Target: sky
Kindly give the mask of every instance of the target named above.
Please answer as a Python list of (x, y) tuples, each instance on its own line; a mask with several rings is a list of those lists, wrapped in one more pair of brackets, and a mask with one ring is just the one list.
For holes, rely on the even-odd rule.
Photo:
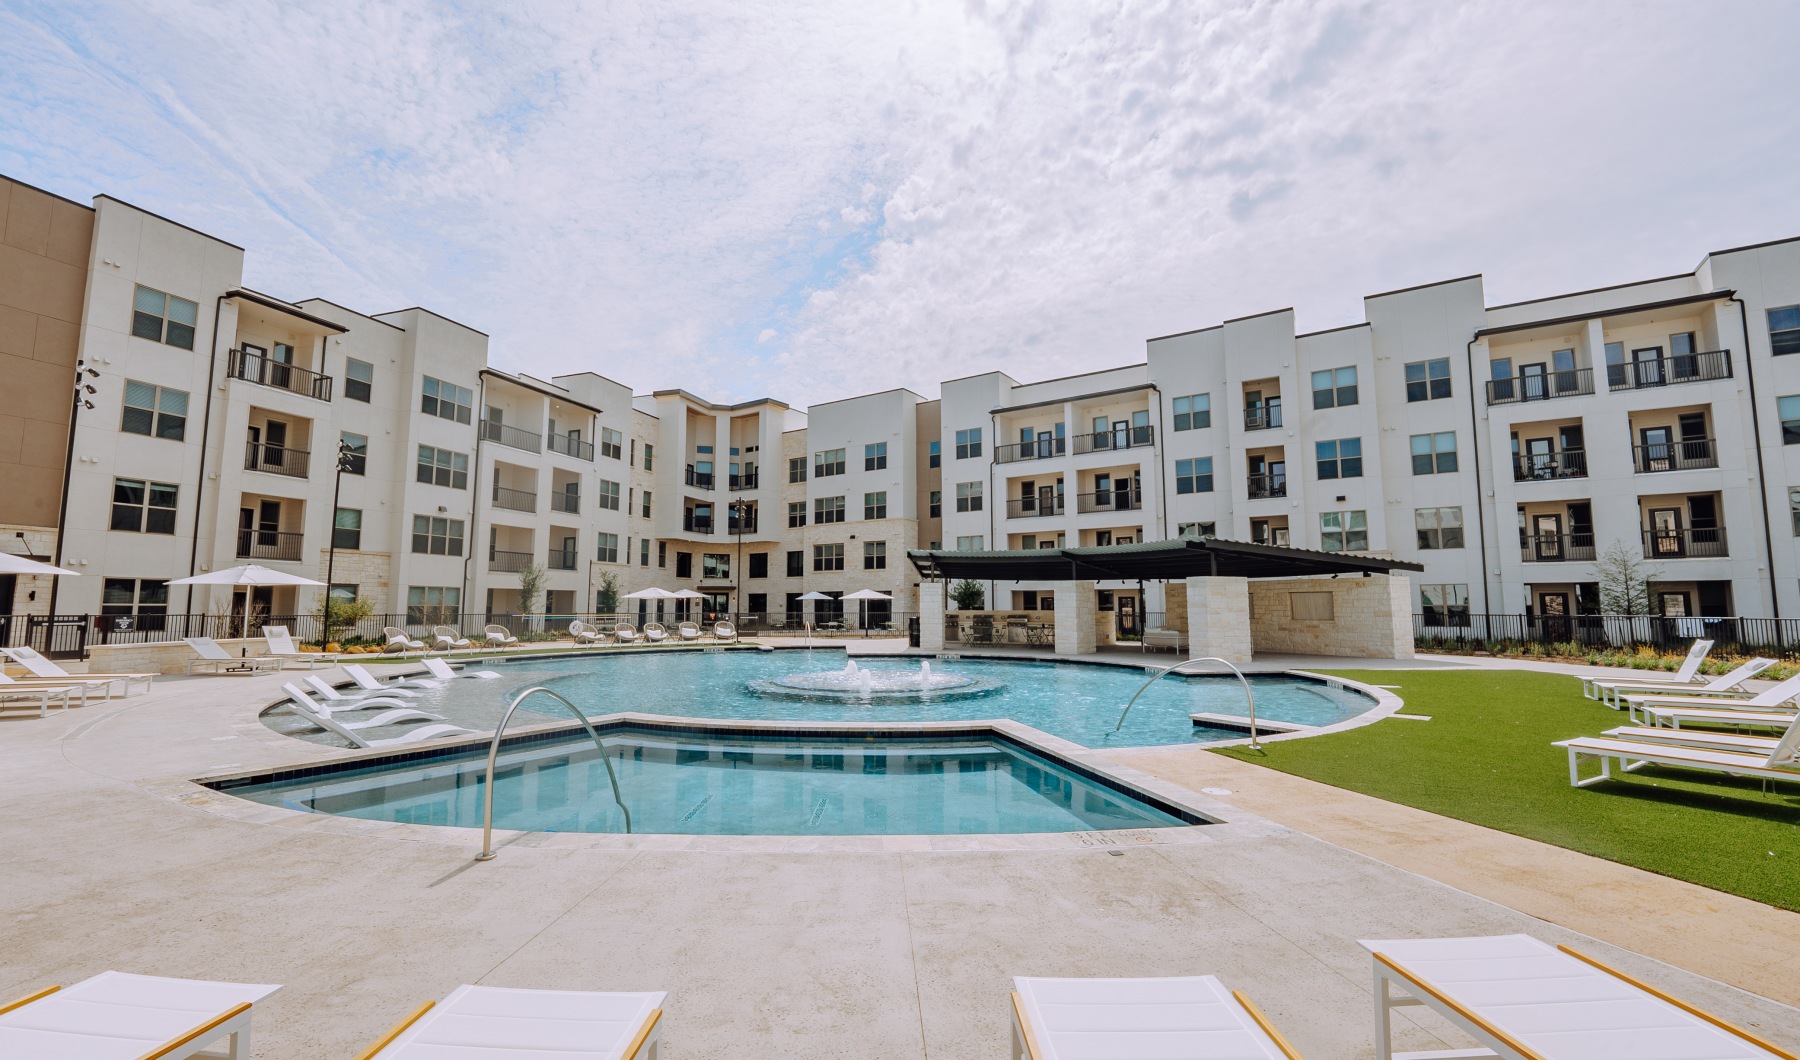
[(490, 334), (494, 365), (540, 376), (593, 370), (644, 391), (680, 387), (722, 402), (769, 396), (798, 405), (902, 386), (936, 398), (938, 381), (994, 369), (1025, 382), (1143, 361), (1145, 339), (1291, 305), (1303, 331), (1359, 322), (1364, 294), (1482, 272), (1489, 305), (1691, 270), (1707, 251), (1800, 235), (1800, 109), (1794, 105), (1800, 4), (1391, 0), (871, 3), (741, 0), (517, 3), (0, 0), (0, 172), (81, 202), (103, 192), (248, 248), (245, 283), (291, 300), (319, 296), (368, 313), (421, 305)]

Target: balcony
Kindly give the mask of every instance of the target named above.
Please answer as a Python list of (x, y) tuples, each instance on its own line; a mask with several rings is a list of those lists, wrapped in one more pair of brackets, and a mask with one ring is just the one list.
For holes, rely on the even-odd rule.
[(1517, 455), (1513, 458), (1515, 482), (1584, 478), (1588, 475), (1584, 449), (1566, 449), (1559, 452)]
[(1640, 474), (1714, 468), (1718, 466), (1716, 445), (1714, 439), (1693, 439), (1675, 442), (1633, 446), (1635, 472)]
[(533, 556), (532, 552), (519, 552), (490, 549), (488, 567), (491, 572), (505, 572), (516, 573), (522, 570), (531, 563)]
[(1019, 498), (1012, 498), (1007, 501), (1007, 518), (1026, 518), (1047, 517), (1063, 514), (1066, 510), (1064, 497), (1059, 495)]
[(729, 489), (733, 491), (754, 490), (759, 488), (760, 475), (756, 472), (729, 475)]
[(1650, 388), (1669, 385), (1732, 378), (1732, 371), (1729, 350), (1689, 353), (1607, 365), (1608, 388), (1613, 391)]
[(1123, 490), (1121, 491), (1103, 491), (1077, 494), (1077, 513), (1134, 511), (1142, 509), (1142, 499), (1141, 490)]
[(253, 442), (249, 442), (246, 450), (245, 469), (297, 478), (305, 478), (309, 475), (310, 451)]
[(594, 460), (594, 447), (592, 443), (568, 435), (550, 434), (547, 439), (549, 451), (591, 462)]
[(1154, 444), (1154, 429), (1149, 426), (1116, 427), (1112, 430), (1073, 436), (1075, 454), (1148, 447)]
[(1030, 442), (994, 446), (994, 463), (1008, 463), (1026, 460), (1045, 459), (1066, 455), (1067, 449), (1067, 441), (1064, 437), (1045, 435), (1037, 438)]
[(1593, 394), (1593, 370), (1589, 368), (1553, 371), (1487, 381), (1487, 403), (1491, 405), (1538, 401)]
[(238, 530), (236, 557), (242, 559), (285, 561), (299, 561), (302, 555), (302, 533), (258, 530)]
[(515, 511), (533, 513), (537, 512), (537, 496), (536, 492), (507, 488), (495, 485), (492, 490), (492, 502), (494, 507)]
[(1263, 474), (1252, 474), (1247, 476), (1248, 499), (1262, 499), (1288, 496), (1285, 475)]
[(1717, 528), (1659, 529), (1647, 530), (1643, 533), (1645, 557), (1652, 560), (1687, 558), (1716, 558), (1728, 556), (1726, 530), (1722, 526)]
[(332, 400), (332, 377), (284, 362), (274, 360), (267, 355), (250, 353), (235, 348), (230, 351), (228, 361), (228, 376), (271, 388), (284, 390), (328, 402)]
[(1522, 562), (1582, 562), (1593, 561), (1596, 557), (1595, 537), (1591, 533), (1529, 535), (1521, 538)]
[(483, 419), (480, 423), (480, 438), (485, 440), (532, 453), (542, 452), (542, 439), (541, 435), (501, 423)]
[(758, 530), (758, 519), (754, 513), (742, 520), (734, 517), (728, 518), (727, 533), (732, 535), (743, 534), (755, 534)]
[(580, 498), (578, 494), (561, 491), (551, 493), (551, 502), (550, 506), (552, 511), (570, 514), (580, 514)]
[(547, 569), (557, 571), (573, 571), (577, 569), (577, 554), (574, 549), (566, 550), (551, 550), (548, 557)]
[(683, 532), (688, 534), (701, 535), (711, 535), (714, 531), (714, 523), (709, 519), (696, 519), (689, 517), (683, 520)]
[(693, 465), (688, 465), (686, 469), (686, 475), (685, 479), (686, 485), (700, 489), (709, 490), (714, 489), (714, 474), (710, 472), (698, 472)]
[(1246, 432), (1278, 428), (1283, 426), (1282, 408), (1277, 400), (1260, 406), (1246, 407), (1244, 411), (1244, 423)]

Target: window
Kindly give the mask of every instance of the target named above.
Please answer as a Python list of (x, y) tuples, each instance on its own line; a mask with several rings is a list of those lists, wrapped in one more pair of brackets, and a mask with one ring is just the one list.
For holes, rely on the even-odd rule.
[(865, 444), (865, 471), (879, 470), (887, 468), (887, 442)]
[(1420, 587), (1423, 620), (1425, 625), (1468, 627), (1470, 623), (1468, 596), (1468, 586), (1464, 584), (1427, 584)]
[(1353, 365), (1329, 370), (1311, 372), (1314, 408), (1321, 409), (1358, 405), (1357, 370)]
[(654, 447), (652, 443), (646, 442), (643, 447), (644, 457), (643, 468), (647, 471), (653, 470), (653, 453)]
[(421, 483), (439, 485), (459, 489), (468, 489), (468, 454), (427, 446), (419, 446), (415, 480)]
[(983, 535), (969, 535), (957, 537), (956, 551), (980, 551), (985, 549), (985, 540)]
[(787, 506), (788, 512), (788, 524), (789, 528), (803, 527), (806, 523), (806, 505), (804, 501), (798, 502), (789, 502)]
[(650, 540), (647, 538), (640, 539), (639, 558), (640, 566), (647, 567), (650, 565)]
[(135, 292), (132, 331), (133, 336), (189, 350), (194, 349), (198, 310), (197, 303), (139, 285)]
[(1452, 507), (1423, 508), (1415, 510), (1415, 522), (1419, 550), (1464, 548), (1463, 514), (1461, 506)]
[(941, 465), (941, 441), (937, 440), (933, 440), (928, 443), (928, 466), (931, 468), (939, 468)]
[(1800, 305), (1766, 310), (1772, 353), (1778, 355), (1800, 353)]
[(956, 511), (961, 512), (973, 512), (983, 510), (983, 483), (979, 481), (960, 483), (956, 484)]
[(928, 517), (934, 519), (941, 518), (942, 508), (942, 490), (933, 490), (929, 492)]
[(814, 572), (829, 571), (841, 571), (845, 569), (844, 562), (844, 544), (825, 544), (813, 546), (813, 568)]
[(352, 358), (346, 358), (344, 395), (347, 399), (365, 402), (370, 402), (372, 393), (373, 364)]
[(456, 616), (460, 609), (460, 587), (428, 587), (412, 586), (408, 588), (407, 621), (412, 624), (428, 624)]
[(1458, 470), (1455, 432), (1411, 435), (1412, 470), (1415, 475), (1425, 475), (1439, 473), (1450, 473)]
[(864, 557), (863, 566), (865, 570), (880, 569), (886, 569), (886, 543), (882, 541), (864, 542)]
[(1216, 536), (1216, 522), (1190, 522), (1178, 524), (1178, 537), (1207, 537)]
[(807, 461), (805, 457), (795, 457), (788, 460), (788, 482), (793, 483), (802, 483), (807, 481)]
[(634, 438), (629, 442), (630, 450), (630, 458), (628, 462), (631, 466), (636, 466), (637, 462), (637, 458), (638, 440)]
[(1778, 397), (1778, 413), (1781, 423), (1783, 445), (1800, 444), (1800, 395)]
[(421, 554), (463, 556), (464, 524), (462, 520), (414, 515), (413, 522), (411, 552)]
[(132, 628), (147, 630), (159, 630), (165, 627), (163, 620), (168, 610), (168, 595), (167, 580), (161, 579), (104, 578), (101, 614), (107, 616), (132, 616), (137, 620), (131, 624)]
[(817, 498), (814, 502), (814, 524), (840, 523), (845, 521), (845, 497), (837, 497)]
[(846, 464), (845, 449), (837, 449), (821, 451), (814, 454), (814, 462), (813, 475), (817, 478), (844, 474), (846, 470)]
[(1368, 537), (1365, 511), (1327, 512), (1321, 513), (1321, 548), (1325, 551), (1366, 551), (1368, 547)]
[(640, 512), (642, 518), (652, 518), (652, 492), (647, 490), (642, 493)]
[(805, 552), (797, 550), (786, 551), (786, 575), (791, 578), (804, 576)]
[(619, 536), (615, 533), (599, 532), (598, 537), (598, 545), (596, 559), (600, 562), (615, 563), (619, 562)]
[(1316, 442), (1316, 451), (1318, 466), (1318, 478), (1322, 480), (1358, 477), (1362, 476), (1361, 438)]
[(1791, 519), (1795, 536), (1800, 538), (1800, 487), (1789, 488), (1789, 495)]
[(346, 458), (343, 463), (345, 474), (366, 475), (368, 440), (366, 436), (343, 430), (340, 434), (340, 453)]
[(657, 567), (662, 568), (667, 568), (667, 552), (668, 554), (667, 542), (658, 541), (657, 546)]
[(332, 541), (332, 547), (337, 549), (360, 550), (362, 527), (362, 511), (358, 509), (336, 508)]
[(423, 378), (421, 411), (425, 414), (464, 424), (471, 423), (473, 396), (472, 390), (427, 376)]
[(868, 520), (887, 519), (887, 495), (885, 491), (865, 493), (863, 519)]
[(610, 428), (602, 427), (600, 431), (601, 438), (600, 449), (600, 455), (614, 459), (622, 459), (623, 453), (623, 437), (620, 431)]
[(599, 508), (616, 511), (620, 510), (621, 484), (615, 481), (600, 479), (597, 503)]
[(692, 554), (685, 552), (676, 552), (676, 578), (692, 578)]
[(173, 535), (175, 531), (178, 485), (117, 478), (114, 482), (110, 524), (110, 530)]
[(1213, 465), (1213, 457), (1176, 460), (1176, 494), (1186, 494), (1212, 492), (1214, 488)]
[(1452, 397), (1449, 358), (1439, 358), (1423, 361), (1408, 363), (1404, 366), (1407, 402), (1417, 402)]
[(157, 386), (126, 379), (121, 431), (169, 440), (184, 441), (189, 397), (187, 392)]
[(956, 449), (955, 455), (957, 459), (979, 458), (982, 454), (982, 429), (978, 428), (958, 430), (955, 435)]
[(728, 580), (731, 576), (730, 564), (731, 558), (730, 554), (702, 554), (702, 580)]
[(1183, 431), (1210, 427), (1210, 394), (1199, 394), (1173, 398), (1173, 431)]
[(769, 554), (765, 552), (750, 553), (748, 565), (747, 576), (753, 579), (765, 579), (769, 577)]

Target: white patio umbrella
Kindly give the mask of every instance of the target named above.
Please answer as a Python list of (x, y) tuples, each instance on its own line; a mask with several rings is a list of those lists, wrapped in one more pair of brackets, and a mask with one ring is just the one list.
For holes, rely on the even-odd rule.
[(657, 587), (651, 587), (624, 595), (621, 599), (671, 599), (678, 598), (679, 594)]
[(834, 598), (824, 593), (813, 591), (801, 595), (798, 599), (804, 601), (811, 601), (832, 600)]
[(872, 589), (864, 589), (845, 595), (842, 600), (892, 600), (892, 596)]
[(673, 598), (682, 599), (706, 599), (707, 595), (692, 589), (682, 589), (671, 594)]
[(247, 564), (168, 581), (168, 585), (276, 586), (324, 586), (323, 582), (264, 567), (256, 564)]
[(0, 574), (12, 574), (36, 576), (53, 576), (57, 575), (80, 576), (78, 572), (58, 567), (22, 556), (0, 553)]

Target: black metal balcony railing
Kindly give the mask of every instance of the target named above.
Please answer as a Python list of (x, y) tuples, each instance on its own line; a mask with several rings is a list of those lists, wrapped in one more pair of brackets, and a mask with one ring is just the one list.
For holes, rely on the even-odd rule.
[(1692, 439), (1673, 442), (1633, 446), (1634, 466), (1636, 473), (1653, 473), (1694, 469), (1714, 468), (1718, 466), (1716, 445), (1713, 439)]
[(1141, 490), (1128, 490), (1104, 491), (1076, 494), (1077, 513), (1132, 511), (1142, 509), (1142, 497)]
[(685, 479), (686, 485), (711, 491), (714, 487), (714, 474), (710, 472), (699, 472), (690, 464), (686, 469), (686, 475)]
[(309, 475), (310, 451), (254, 442), (249, 442), (246, 449), (245, 469), (304, 479)]
[(1554, 480), (1588, 477), (1585, 449), (1566, 449), (1559, 452), (1540, 454), (1522, 454), (1514, 457), (1514, 481)]
[(998, 445), (994, 447), (994, 463), (1005, 463), (1037, 459), (1045, 459), (1065, 455), (1067, 451), (1067, 442), (1064, 437), (1049, 435), (1045, 435), (1028, 442)]
[(1007, 518), (1031, 518), (1052, 516), (1062, 514), (1065, 510), (1065, 499), (1061, 494), (1051, 496), (1037, 496), (1021, 498), (1012, 498), (1007, 501)]
[(1270, 402), (1260, 406), (1246, 407), (1244, 411), (1245, 431), (1255, 431), (1283, 427), (1282, 406), (1277, 402)]
[(1489, 405), (1546, 400), (1594, 393), (1592, 368), (1581, 368), (1522, 375), (1510, 378), (1494, 379), (1487, 382), (1487, 397)]
[(490, 549), (488, 569), (493, 572), (508, 572), (517, 573), (531, 563), (533, 557), (531, 552), (519, 552)]
[(756, 516), (752, 515), (742, 520), (735, 518), (728, 518), (726, 532), (733, 535), (740, 534), (755, 534), (758, 529), (758, 521)]
[(289, 561), (298, 561), (302, 554), (302, 533), (258, 530), (238, 530), (236, 557), (242, 559)]
[(536, 513), (537, 509), (537, 496), (536, 492), (507, 488), (496, 485), (492, 489), (492, 502), (494, 507), (516, 511)]
[(1729, 349), (1667, 356), (1607, 365), (1607, 377), (1610, 390), (1640, 389), (1675, 384), (1732, 378), (1732, 370)]
[(484, 419), (480, 423), (480, 438), (528, 452), (537, 453), (542, 451), (542, 435), (509, 425)]
[(554, 491), (551, 495), (551, 507), (553, 511), (571, 514), (580, 514), (580, 498), (578, 494), (571, 493), (564, 491)]
[(688, 518), (683, 521), (683, 531), (690, 534), (705, 535), (711, 535), (714, 531), (714, 523), (710, 520), (700, 520)]
[(1285, 473), (1279, 475), (1273, 474), (1252, 474), (1247, 476), (1248, 499), (1259, 499), (1287, 496), (1287, 488)]
[(729, 489), (733, 491), (752, 490), (759, 488), (760, 476), (758, 472), (729, 475)]
[(1527, 562), (1586, 562), (1596, 559), (1595, 536), (1591, 533), (1529, 535), (1522, 538), (1522, 561)]
[(594, 447), (592, 443), (573, 436), (554, 434), (547, 435), (548, 448), (552, 452), (570, 456), (590, 462), (594, 460)]
[(549, 570), (568, 571), (577, 570), (577, 554), (574, 549), (567, 550), (553, 550), (549, 553), (547, 566)]
[(1154, 429), (1149, 426), (1120, 426), (1107, 431), (1076, 435), (1074, 439), (1074, 451), (1078, 454), (1101, 451), (1119, 450), (1151, 446), (1154, 442)]
[(278, 389), (282, 389), (327, 402), (332, 400), (332, 377), (270, 358), (267, 354), (249, 353), (240, 349), (231, 349), (228, 359), (228, 373), (230, 377)]
[(1654, 560), (1681, 558), (1715, 558), (1728, 556), (1726, 530), (1722, 527), (1712, 528), (1693, 528), (1674, 530), (1646, 530), (1643, 535), (1646, 558)]

